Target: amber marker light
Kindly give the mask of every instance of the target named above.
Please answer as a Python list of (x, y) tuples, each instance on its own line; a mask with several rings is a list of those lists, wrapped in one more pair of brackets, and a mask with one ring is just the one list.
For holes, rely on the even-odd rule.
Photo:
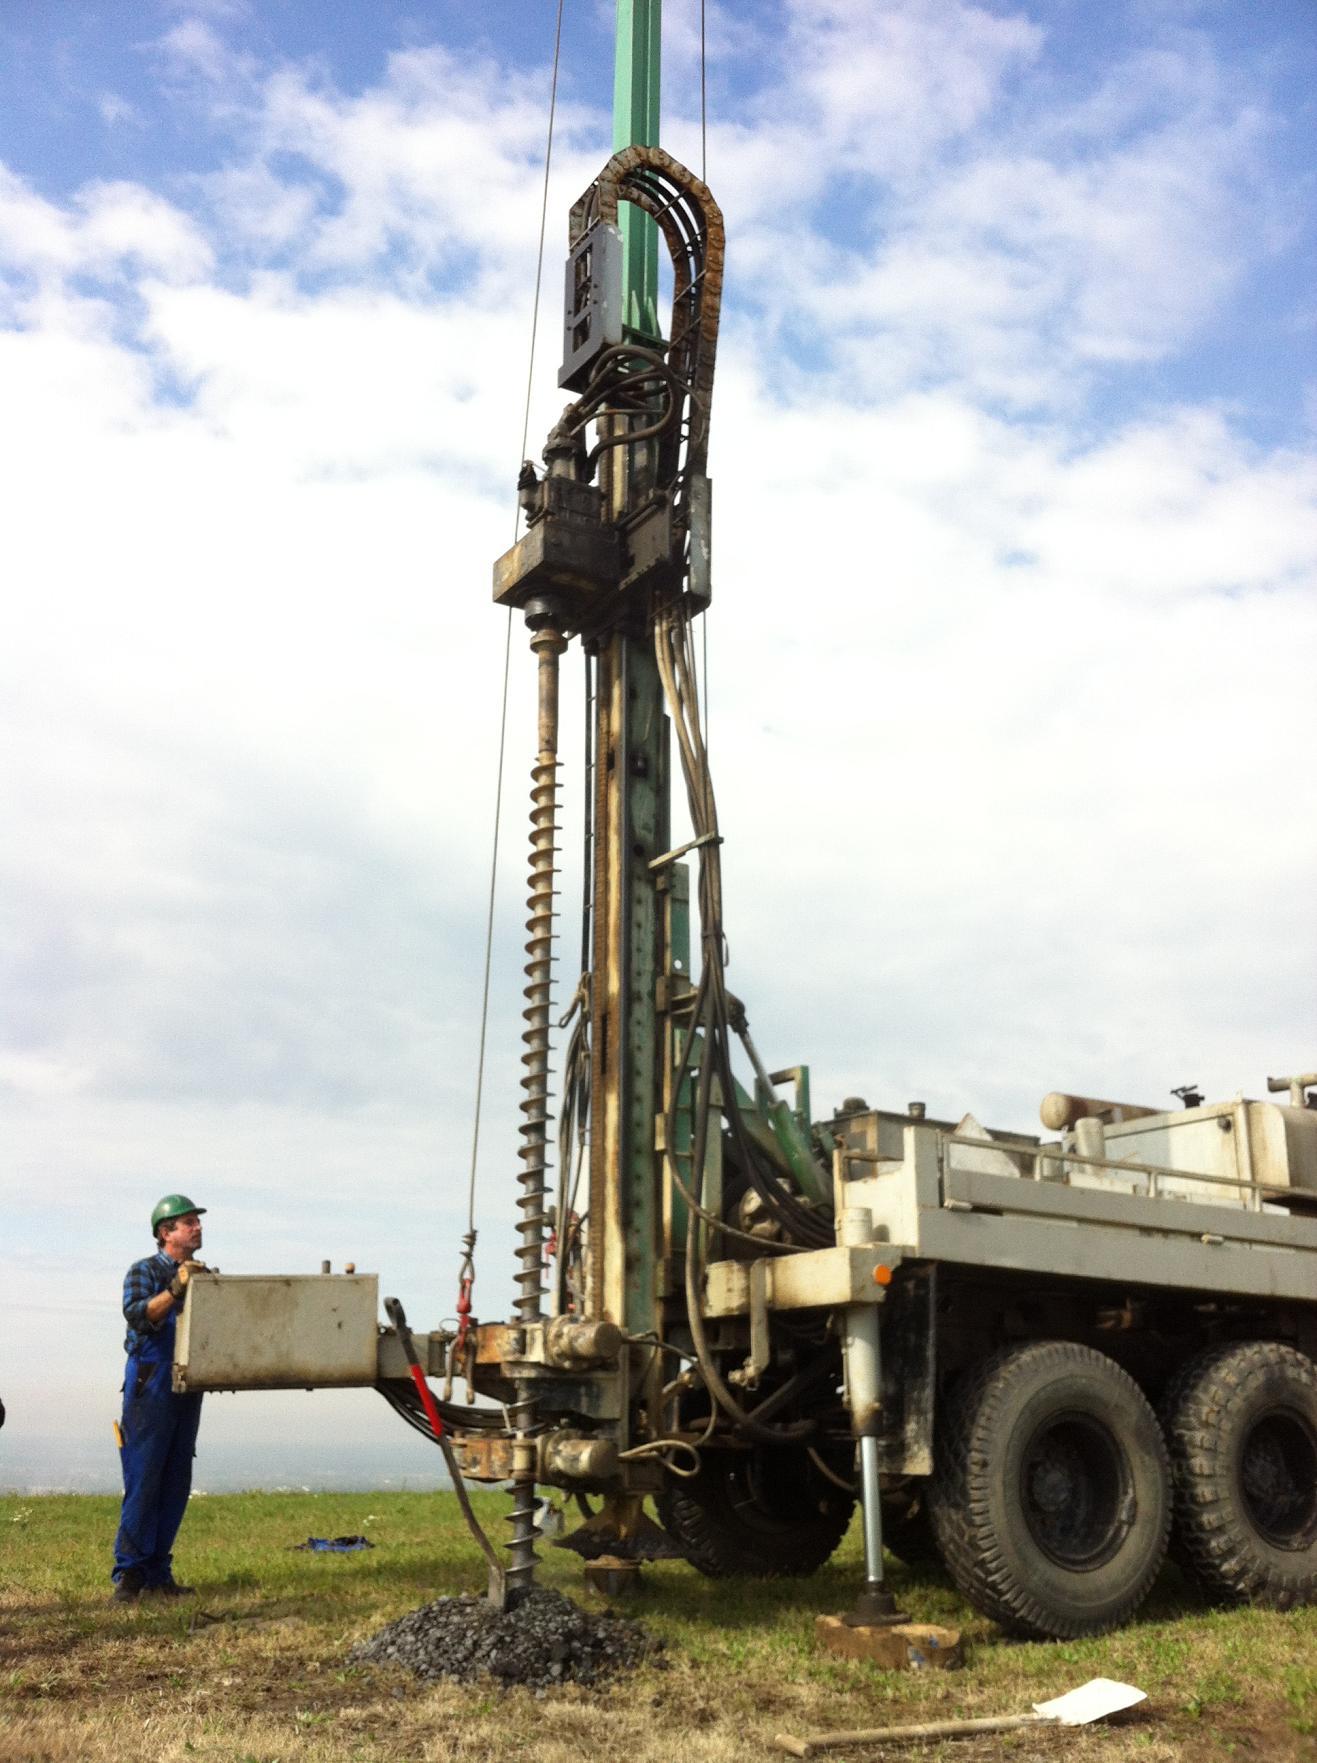
[(893, 1275), (891, 1267), (881, 1263), (874, 1267), (873, 1272), (874, 1283), (882, 1287), (886, 1287), (890, 1285)]

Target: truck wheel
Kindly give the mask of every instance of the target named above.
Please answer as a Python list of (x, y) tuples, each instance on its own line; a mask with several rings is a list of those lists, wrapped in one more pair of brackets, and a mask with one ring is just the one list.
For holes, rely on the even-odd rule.
[(930, 1508), (936, 1540), (955, 1585), (974, 1606), (1014, 1634), (1037, 1638), (1070, 1638), (1102, 1632), (1126, 1622), (1146, 1596), (1165, 1555), (1171, 1516), (1169, 1461), (1156, 1416), (1136, 1383), (1112, 1360), (1086, 1346), (1057, 1340), (1006, 1349), (987, 1358), (953, 1389), (940, 1421)]
[(804, 1577), (817, 1571), (832, 1555), (849, 1526), (855, 1499), (822, 1476), (802, 1449), (765, 1447), (744, 1452), (703, 1452), (703, 1466), (693, 1478), (669, 1481), (655, 1498), (660, 1520), (692, 1566), (709, 1577)]
[(1163, 1408), (1172, 1462), (1177, 1559), (1210, 1597), (1232, 1602), (1254, 1602), (1282, 1608), (1317, 1601), (1317, 1365), (1303, 1353), (1279, 1342), (1256, 1341), (1211, 1348), (1189, 1363), (1174, 1381)]

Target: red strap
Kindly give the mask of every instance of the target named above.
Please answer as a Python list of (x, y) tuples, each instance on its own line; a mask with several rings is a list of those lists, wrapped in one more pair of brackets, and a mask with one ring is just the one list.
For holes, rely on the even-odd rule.
[(433, 1430), (436, 1440), (443, 1436), (445, 1430), (432, 1394), (419, 1364), (413, 1364), (410, 1368), (412, 1378), (417, 1390), (427, 1417)]

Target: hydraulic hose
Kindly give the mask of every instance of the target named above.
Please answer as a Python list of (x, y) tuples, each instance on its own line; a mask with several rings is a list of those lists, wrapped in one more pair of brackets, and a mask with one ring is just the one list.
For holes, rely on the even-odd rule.
[(799, 1442), (817, 1431), (817, 1421), (807, 1417), (797, 1421), (775, 1426), (758, 1422), (736, 1402), (716, 1365), (709, 1350), (699, 1298), (697, 1268), (698, 1242), (698, 1220), (692, 1211), (688, 1222), (685, 1281), (688, 1317), (698, 1367), (710, 1394), (739, 1432), (762, 1443), (778, 1446)]
[[(463, 1475), (450, 1441), (445, 1433), (438, 1403), (429, 1389), (401, 1303), (395, 1298), (385, 1298), (385, 1309), (398, 1333), (426, 1419), (426, 1429), (440, 1448), (461, 1510), (469, 1532), (485, 1557), (491, 1571), (491, 1586), (502, 1584), (504, 1571), (502, 1560), (482, 1528), (471, 1504)], [(386, 1393), (386, 1399), (396, 1406), (394, 1398)]]

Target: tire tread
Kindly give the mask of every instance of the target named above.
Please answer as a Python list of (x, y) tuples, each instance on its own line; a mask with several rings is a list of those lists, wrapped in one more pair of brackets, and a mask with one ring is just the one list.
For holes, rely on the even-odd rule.
[[(1006, 1557), (991, 1514), (991, 1492), (1001, 1468), (979, 1442), (983, 1435), (991, 1436), (1002, 1405), (1024, 1371), (1073, 1371), (1099, 1362), (1117, 1373), (1143, 1402), (1138, 1385), (1115, 1362), (1076, 1342), (1053, 1341), (1003, 1348), (983, 1359), (957, 1383), (939, 1421), (936, 1468), (929, 1503), (937, 1544), (953, 1581), (969, 1602), (1011, 1634), (1029, 1638), (1075, 1638), (1101, 1630), (1089, 1622), (1065, 1616), (1045, 1603), (1027, 1584)], [(1116, 1627), (1129, 1618), (1142, 1601), (1162, 1565), (1171, 1521), (1168, 1500), (1161, 1540), (1154, 1559), (1116, 1611), (1100, 1627)]]
[(1280, 1342), (1264, 1340), (1221, 1344), (1207, 1349), (1186, 1363), (1169, 1385), (1161, 1406), (1171, 1453), (1175, 1518), (1175, 1560), (1206, 1595), (1222, 1602), (1271, 1604), (1282, 1608), (1317, 1598), (1317, 1549), (1311, 1550), (1306, 1573), (1298, 1565), (1292, 1576), (1278, 1573), (1274, 1560), (1259, 1552), (1258, 1539), (1234, 1495), (1229, 1442), (1231, 1416), (1248, 1397), (1250, 1385), (1274, 1372), (1284, 1372), (1310, 1394), (1313, 1415), (1317, 1415), (1317, 1364), (1297, 1349)]

